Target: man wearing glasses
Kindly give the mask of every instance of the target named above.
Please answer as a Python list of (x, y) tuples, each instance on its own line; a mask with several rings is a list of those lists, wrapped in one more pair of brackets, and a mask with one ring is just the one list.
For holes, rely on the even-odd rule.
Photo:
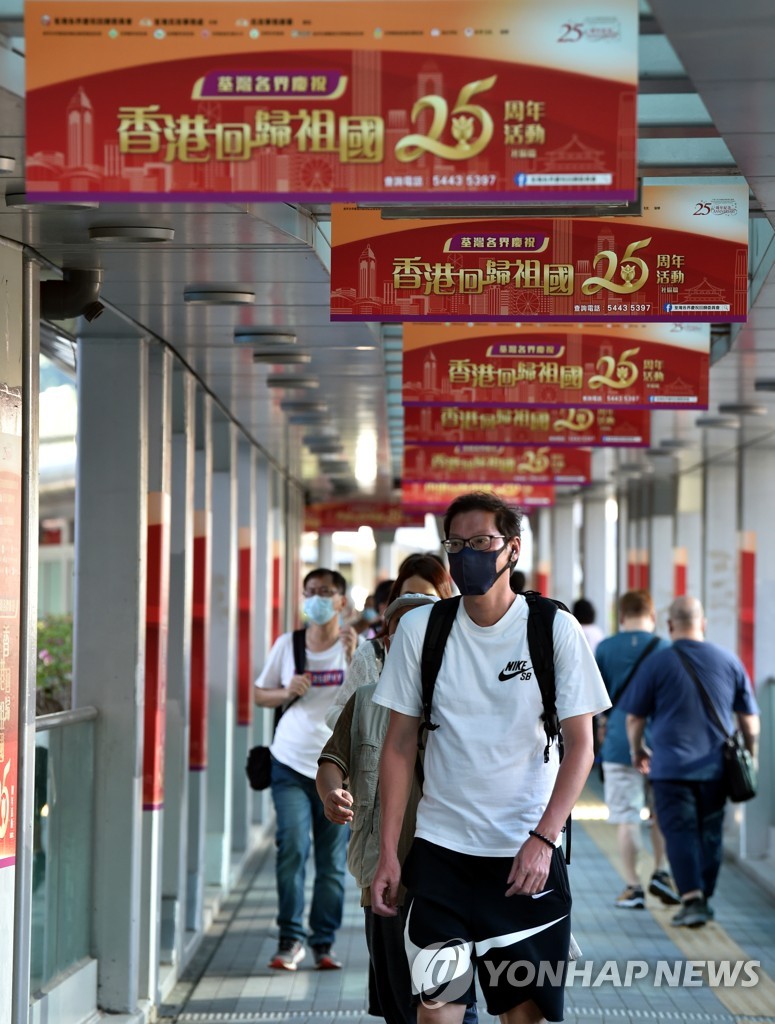
[[(478, 492), (457, 497), (445, 513), (444, 528), (451, 575), (462, 595), (445, 649), (433, 696), (432, 717), (438, 727), (426, 733), (423, 795), (419, 803), (414, 843), (404, 866), (403, 881), (409, 892), (405, 940), (418, 1006), (418, 1024), (461, 1024), (466, 1005), (473, 1001), (475, 971), (490, 1013), (508, 1024), (563, 1020), (563, 989), (570, 938), (570, 890), (559, 840), (566, 819), (581, 791), (593, 761), (592, 716), (609, 706), (608, 695), (580, 626), (570, 614), (558, 610), (553, 625), (556, 707), (564, 738), (564, 756), (561, 766), (555, 742), (544, 759), (543, 704), (527, 641), (528, 603), (511, 589), (509, 577), (520, 553), (520, 513), (493, 494)], [(394, 916), (400, 872), (396, 850), (416, 757), (418, 728), (422, 713), (421, 656), (430, 609), (421, 607), (403, 616), (373, 700), (392, 709), (380, 767), (381, 855), (372, 884), (373, 911)]]
[(279, 946), (268, 967), (281, 970), (296, 970), (305, 953), (304, 943), (308, 937), (303, 924), (305, 868), (311, 844), (314, 839), (315, 879), (309, 917), (309, 941), (317, 969), (336, 969), (342, 966), (331, 946), (342, 920), (347, 832), (326, 819), (316, 789), (317, 760), (332, 731), (325, 725), (325, 715), (341, 684), (358, 641), (353, 629), (340, 627), (339, 616), (346, 606), (346, 581), (339, 572), (321, 568), (311, 571), (303, 581), (304, 615), (308, 624), (305, 636), (305, 672), (296, 673), (292, 632), (281, 635), (273, 645), (264, 669), (254, 685), (255, 703), (260, 707), (277, 708), (286, 705), (275, 732), (271, 748), (271, 789), (277, 822), (276, 878), (278, 894)]

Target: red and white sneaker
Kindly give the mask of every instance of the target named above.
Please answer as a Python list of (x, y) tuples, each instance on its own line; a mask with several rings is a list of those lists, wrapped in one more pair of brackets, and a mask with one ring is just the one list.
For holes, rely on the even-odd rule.
[(301, 942), (297, 940), (280, 938), (279, 947), (267, 966), (272, 969), (292, 971), (297, 970), (298, 965), (306, 955), (306, 951)]
[(312, 950), (315, 961), (315, 969), (320, 970), (334, 970), (341, 969), (343, 965), (332, 949), (330, 944), (312, 945)]

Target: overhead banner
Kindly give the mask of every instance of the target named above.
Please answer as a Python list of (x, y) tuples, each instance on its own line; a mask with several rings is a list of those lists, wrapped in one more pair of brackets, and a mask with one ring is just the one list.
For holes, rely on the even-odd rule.
[(444, 407), (408, 406), (404, 410), (404, 439), (407, 444), (450, 445), (464, 443), (485, 443), (505, 445), (535, 445), (605, 447), (637, 447), (650, 445), (650, 414), (643, 409), (570, 407), (556, 410), (530, 407), (479, 407), (457, 406)]
[(648, 412), (641, 409), (585, 409), (581, 407), (552, 410), (524, 406), (517, 408), (495, 408), (459, 406), (406, 406), (403, 411), (403, 439), (408, 444), (550, 444), (555, 446), (600, 447), (647, 447), (651, 441), (651, 426)]
[(387, 530), (403, 527), (424, 526), (424, 520), (421, 514), (410, 515), (399, 504), (374, 502), (329, 502), (309, 505), (305, 508), (304, 530), (309, 532), (328, 533), (339, 531), (356, 531), (362, 526), (369, 526), (374, 530), (382, 529)]
[(176, 2), (31, 0), (24, 6), (27, 77), (27, 194), (33, 200), (72, 198), (141, 201), (147, 198), (293, 201), (470, 199), (532, 202), (539, 199), (582, 202), (631, 201), (636, 195), (638, 5), (635, 0), (384, 0), (358, 4), (341, 0), (321, 2)]
[(491, 484), (507, 483), (588, 485), (591, 478), (591, 453), (588, 449), (568, 448), (553, 449), (548, 446), (521, 448), (508, 445), (461, 444), (452, 446), (420, 446), (404, 445), (403, 481), (435, 482), (474, 482), (486, 480)]
[(450, 406), (610, 406), (649, 409), (684, 408), (705, 409), (708, 405), (710, 327), (700, 324), (575, 325), (566, 327), (519, 325), (426, 325), (406, 324), (403, 333), (403, 400), (405, 405)]
[(494, 484), (484, 481), (468, 484), (456, 483), (402, 482), (402, 504), (405, 509), (443, 514), (452, 501), (460, 495), (474, 491), (482, 491), (493, 492), (508, 504), (527, 509), (553, 506), (555, 499), (555, 488), (548, 485)]
[(535, 322), (743, 322), (747, 315), (748, 185), (693, 185), (643, 187), (641, 216), (581, 218), (382, 219), (381, 210), (334, 205), (332, 213), (331, 319), (336, 321)]

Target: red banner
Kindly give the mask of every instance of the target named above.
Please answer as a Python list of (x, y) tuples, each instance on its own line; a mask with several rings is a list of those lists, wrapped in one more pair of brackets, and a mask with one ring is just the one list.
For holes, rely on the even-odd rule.
[(27, 193), (31, 199), (96, 198), (137, 202), (147, 198), (310, 201), (338, 199), (508, 199), (511, 203), (549, 199), (583, 202), (635, 199), (638, 11), (636, 0), (434, 0), (350, 2), (235, 2), (108, 0), (97, 7), (87, 0), (29, 0), (24, 9), (27, 62)]
[(747, 312), (748, 186), (684, 185), (643, 187), (642, 216), (583, 218), (382, 219), (381, 210), (336, 205), (332, 207), (331, 318), (338, 321), (505, 322), (662, 322), (697, 323), (745, 321)]
[(525, 325), (406, 325), (403, 332), (403, 400), (406, 405), (451, 406), (624, 406), (637, 409), (707, 408), (710, 334), (709, 325), (578, 325), (556, 328)]
[(207, 669), (210, 591), (210, 582), (208, 547), (209, 543), (209, 514), (202, 510), (194, 512), (193, 589), (191, 653), (191, 665), (189, 767), (193, 772), (207, 769), (207, 743), (208, 675)]
[(650, 420), (648, 412), (638, 409), (597, 409), (574, 407), (554, 410), (528, 407), (500, 408), (457, 406), (446, 407), (424, 406), (406, 406), (404, 410), (404, 439), (407, 444), (433, 444), (486, 443), (506, 445), (598, 446), (638, 447), (650, 445)]
[(474, 482), (486, 480), (491, 484), (504, 483), (543, 484), (586, 484), (590, 482), (591, 466), (591, 453), (588, 449), (570, 448), (551, 449), (547, 446), (535, 448), (523, 448), (505, 445), (462, 444), (451, 446), (422, 445), (418, 446), (406, 445), (404, 450), (403, 479), (407, 481), (448, 482)]
[(167, 680), (167, 650), (169, 597), (170, 495), (162, 492), (148, 493), (145, 684), (143, 778), (143, 810), (160, 810), (164, 803), (164, 764)]
[(466, 485), (460, 483), (402, 482), (402, 505), (409, 510), (442, 514), (457, 496), (473, 491), (492, 491), (506, 503), (527, 509), (532, 508), (553, 506), (555, 498), (555, 488), (548, 485), (493, 484), (483, 481)]
[(238, 566), (238, 626), (237, 649), (237, 726), (248, 726), (252, 725), (253, 703), (252, 624), (253, 582), (252, 560), (252, 534), (250, 528), (241, 527), (239, 531)]
[[(22, 501), (21, 401), (18, 390), (5, 385), (3, 406), (0, 410), (0, 439), (3, 455), (3, 465), (0, 474), (0, 500), (3, 510), (0, 520), (0, 712), (0, 840), (0, 870), (15, 865), (17, 846), (18, 757), (19, 737), (20, 636)], [(37, 656), (42, 658), (49, 652), (39, 651)]]
[(320, 533), (329, 533), (337, 531), (356, 531), (362, 526), (368, 526), (375, 530), (381, 529), (388, 530), (403, 527), (424, 526), (424, 521), (422, 515), (411, 515), (399, 505), (391, 503), (369, 502), (331, 502), (310, 505), (305, 509), (304, 531), (314, 531)]

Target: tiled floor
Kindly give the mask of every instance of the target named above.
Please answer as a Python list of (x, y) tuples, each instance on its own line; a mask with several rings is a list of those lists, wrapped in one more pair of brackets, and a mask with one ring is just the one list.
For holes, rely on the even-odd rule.
[[(775, 1024), (775, 902), (731, 865), (724, 865), (719, 889), (714, 899), (717, 922), (697, 930), (670, 928), (671, 911), (650, 898), (647, 911), (620, 911), (611, 905), (622, 884), (611, 859), (613, 828), (605, 823), (575, 823), (571, 875), (574, 897), (573, 931), (584, 952), (566, 991), (566, 1021), (584, 1024), (622, 1024), (651, 1021), (750, 1022), (762, 1020)], [(363, 920), (355, 885), (349, 878), (345, 918), (335, 947), (346, 965), (342, 971), (312, 971), (309, 954), (296, 973), (274, 973), (265, 967), (276, 945), (273, 857), (271, 849), (254, 858), (243, 881), (228, 899), (196, 958), (162, 1010), (161, 1019), (186, 1024), (272, 1024), (286, 1020), (290, 1024), (359, 1024), (376, 1020), (365, 1014), (367, 956), (363, 936)], [(760, 960), (762, 975), (757, 985), (743, 986), (752, 977), (742, 965), (735, 985), (714, 985), (690, 964), (692, 960), (741, 962)], [(482, 1006), (479, 1019), (485, 1024), (493, 1022)]]

